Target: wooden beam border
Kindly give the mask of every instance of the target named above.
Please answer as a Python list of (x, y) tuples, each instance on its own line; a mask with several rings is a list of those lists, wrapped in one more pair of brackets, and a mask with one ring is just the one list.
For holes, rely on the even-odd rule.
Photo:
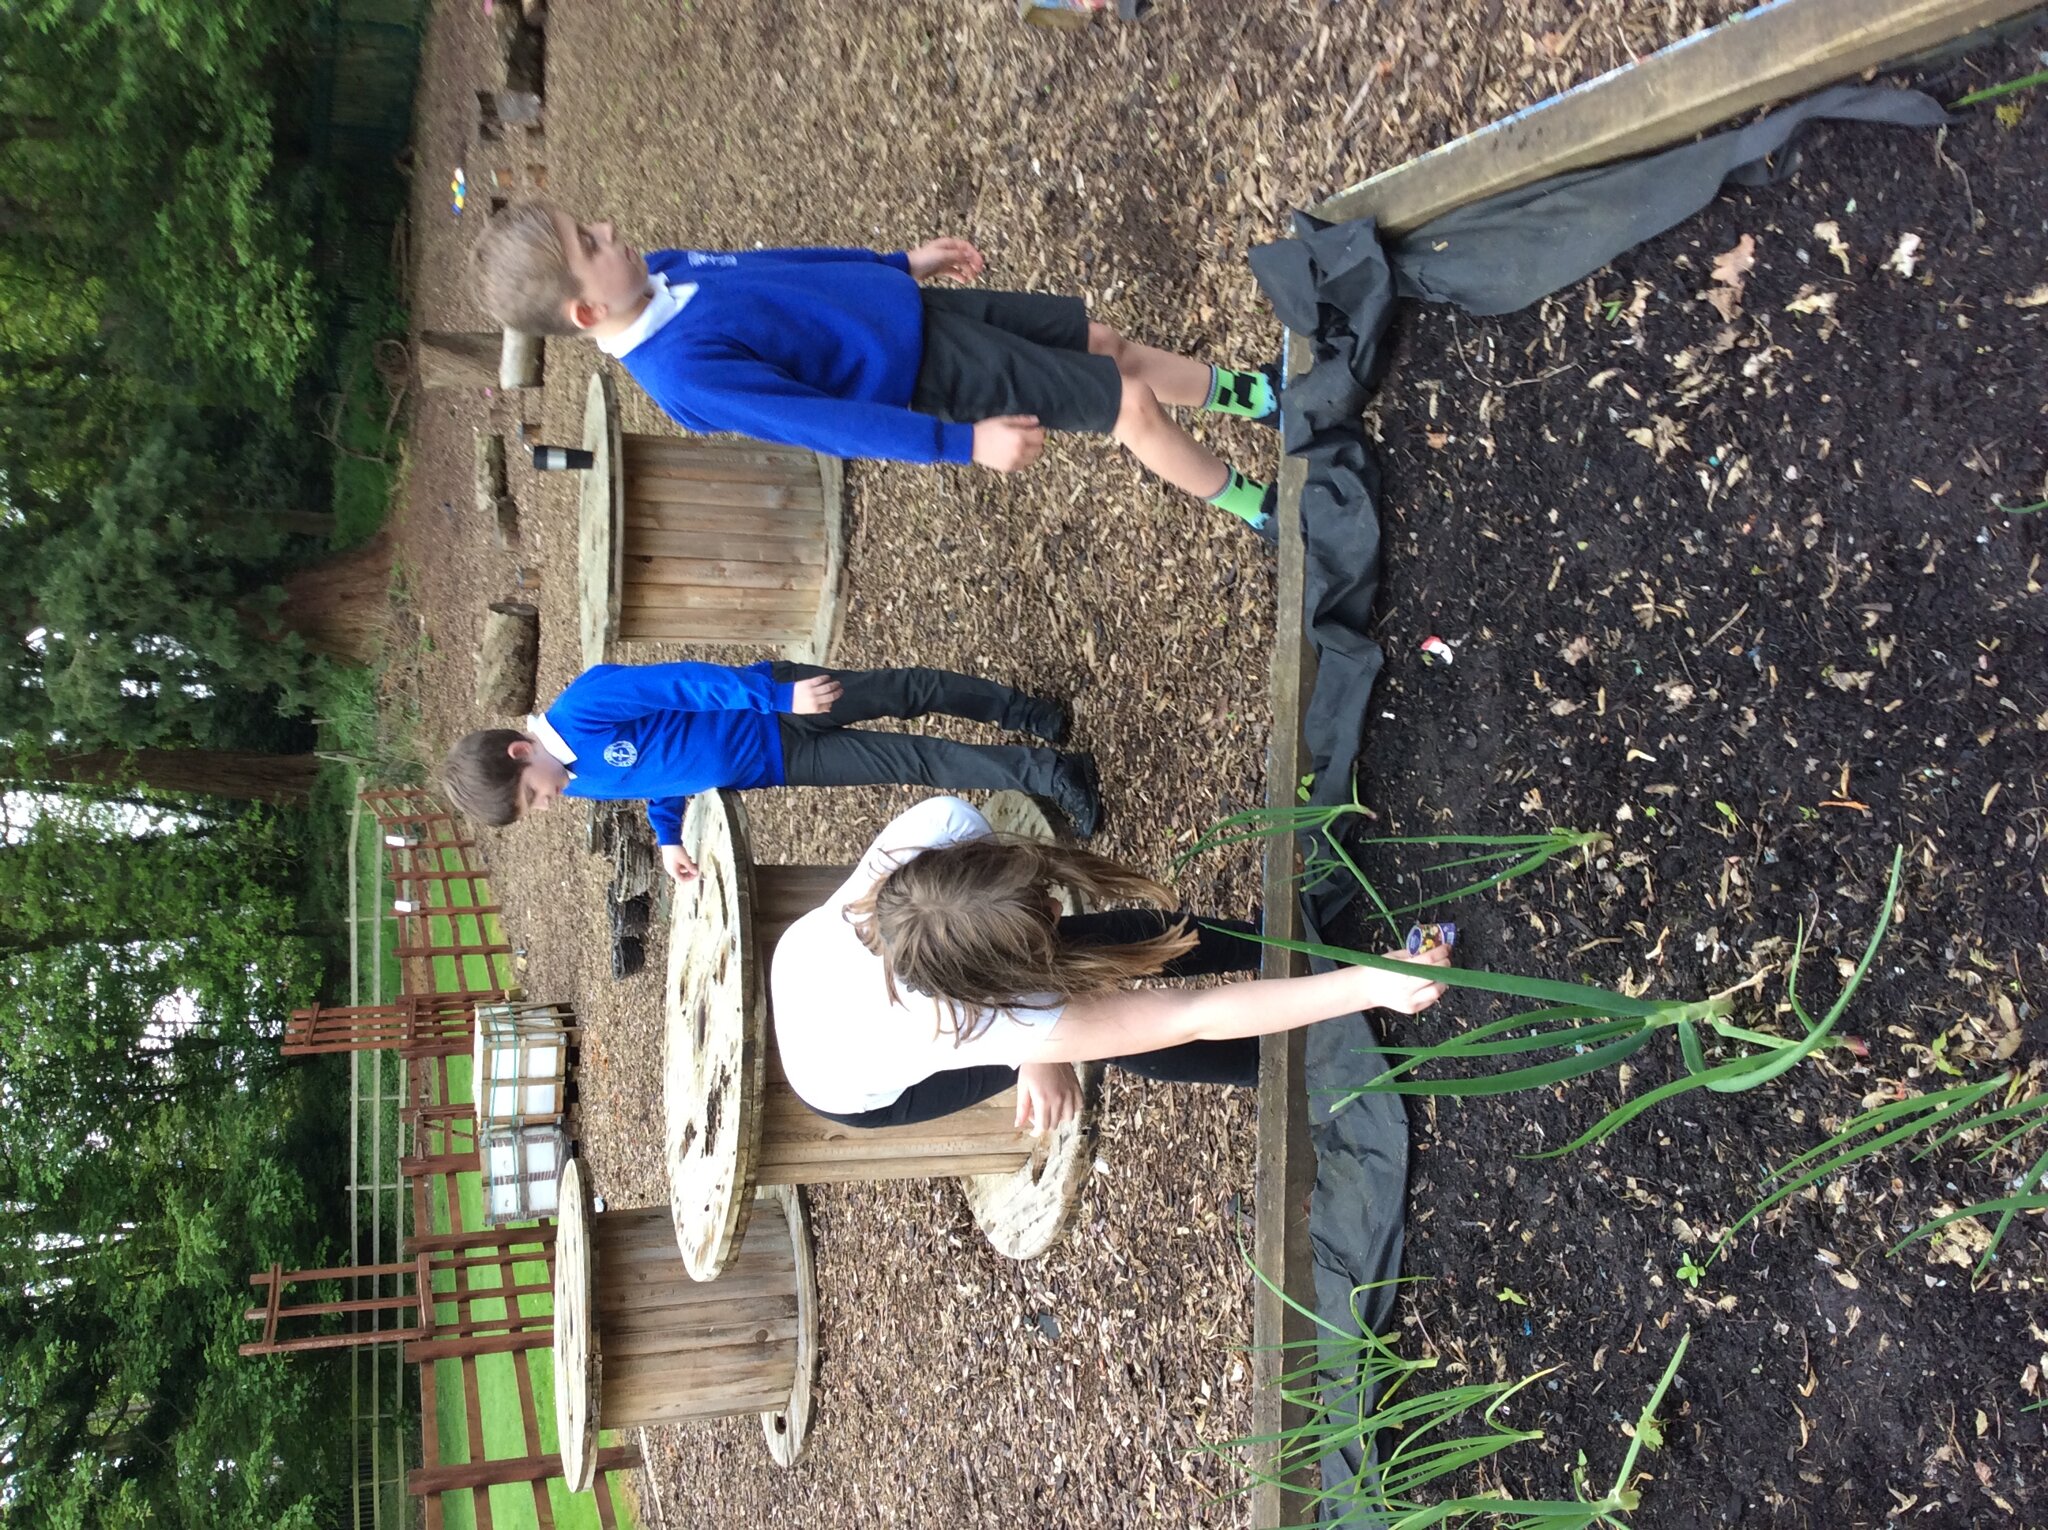
[[(1314, 1173), (1304, 1069), (1305, 1034), (1299, 1030), (1261, 1039), (1254, 1197), (1253, 1257), (1258, 1269), (1296, 1301), (1314, 1307), (1308, 1212)], [(1279, 612), (1270, 671), (1272, 725), (1267, 764), (1267, 807), (1294, 807), (1305, 753), (1301, 724), (1316, 673), (1317, 660), (1303, 630), (1305, 555), (1299, 507), (1307, 469), (1303, 459), (1284, 454), (1277, 486), (1277, 608)], [(1278, 1385), (1291, 1352), (1274, 1347), (1311, 1337), (1310, 1322), (1261, 1281), (1254, 1293), (1253, 1435), (1271, 1436), (1300, 1425), (1305, 1412), (1298, 1404), (1283, 1404)], [(1299, 851), (1295, 835), (1279, 835), (1267, 840), (1263, 865), (1264, 933), (1283, 939), (1303, 939), (1298, 881)], [(1306, 1498), (1263, 1481), (1252, 1494), (1253, 1525), (1264, 1528), (1304, 1523), (1312, 1511)], [(1307, 971), (1306, 959), (1297, 953), (1267, 947), (1261, 977), (1295, 976)], [(1285, 376), (1305, 375), (1312, 361), (1312, 346), (1303, 336), (1287, 334)], [(1270, 1459), (1257, 1463), (1270, 1477)]]
[(1374, 216), (1385, 233), (1399, 236), (1469, 203), (1567, 172), (1665, 148), (1757, 108), (1794, 98), (2038, 8), (2042, 0), (1769, 0), (1749, 11), (1511, 115), (1337, 193), (1310, 212), (1331, 222)]

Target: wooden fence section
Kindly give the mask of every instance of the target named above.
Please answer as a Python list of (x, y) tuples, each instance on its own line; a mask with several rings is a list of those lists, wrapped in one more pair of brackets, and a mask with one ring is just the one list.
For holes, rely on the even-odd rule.
[(317, 1006), (292, 1012), (285, 1026), (282, 1055), (293, 1056), (389, 1050), (409, 1059), (442, 1054), (464, 1055), (473, 1047), (475, 1000), (467, 995), (410, 995), (388, 1005)]
[[(414, 1233), (407, 1250), (448, 1256), (434, 1267), (430, 1335), (407, 1343), (406, 1360), (420, 1364), (422, 1468), (408, 1476), (408, 1491), (425, 1495), (427, 1530), (441, 1526), (441, 1493), (470, 1490), (478, 1530), (493, 1530), (488, 1487), (525, 1482), (532, 1493), (535, 1516), (543, 1530), (554, 1525), (547, 1483), (563, 1475), (559, 1453), (544, 1451), (539, 1409), (552, 1403), (552, 1388), (536, 1384), (534, 1352), (552, 1353), (553, 1223), (510, 1229), (472, 1227), (457, 1176), (481, 1171), (473, 1108), (452, 1080), (449, 1057), (423, 1059), (412, 1071), (405, 1118), (410, 1149), (402, 1168), (412, 1199)], [(486, 1458), (480, 1363), (487, 1356), (509, 1356), (518, 1400), (521, 1453), (514, 1457)], [(466, 1438), (466, 1462), (452, 1463), (439, 1425), (440, 1391), (452, 1377), (460, 1388)], [(600, 1524), (615, 1527), (619, 1517), (605, 1472), (637, 1464), (638, 1452), (629, 1446), (601, 1451), (594, 1493)]]
[(386, 874), (395, 889), (394, 912), (398, 929), (397, 957), (404, 995), (454, 994), (499, 997), (512, 979), (507, 963), (514, 949), (504, 938), (497, 905), (490, 903), (482, 853), (455, 814), (428, 790), (387, 788), (365, 791), (360, 797), (381, 825)]
[[(526, 1486), (540, 1530), (556, 1525), (549, 1484), (562, 1478), (560, 1455), (544, 1449), (540, 1407), (552, 1407), (552, 1387), (537, 1383), (534, 1355), (552, 1358), (553, 1222), (506, 1228), (483, 1227), (475, 1195), (466, 1211), (463, 1176), (481, 1174), (467, 1039), (461, 1047), (417, 1045), (410, 1054), (401, 1109), (401, 1176), (410, 1200), (412, 1232), (404, 1252), (426, 1272), (419, 1334), (405, 1343), (405, 1361), (419, 1366), (422, 1465), (406, 1475), (407, 1492), (422, 1498), (424, 1530), (443, 1530), (446, 1494), (467, 1492), (477, 1530), (494, 1530), (491, 1489)], [(381, 827), (386, 874), (395, 889), (403, 1005), (416, 1002), (435, 1014), (461, 1008), (470, 1036), (475, 1004), (510, 997), (514, 952), (496, 918), (481, 852), (455, 815), (430, 791), (383, 789), (360, 794)], [(487, 1456), (484, 1370), (508, 1362), (516, 1391), (519, 1439), (516, 1453)], [(638, 1464), (636, 1446), (600, 1450), (593, 1494), (600, 1525), (610, 1530), (620, 1519), (606, 1473)], [(445, 1438), (439, 1406), (451, 1386), (459, 1400), (462, 1440)]]

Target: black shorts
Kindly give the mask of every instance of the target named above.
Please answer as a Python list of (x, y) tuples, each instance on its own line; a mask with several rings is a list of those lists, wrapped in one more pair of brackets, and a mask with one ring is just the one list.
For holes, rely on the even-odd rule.
[(1034, 414), (1047, 429), (1111, 434), (1121, 406), (1122, 380), (1113, 359), (1087, 352), (1088, 317), (1081, 299), (1047, 294), (926, 288), (922, 293), (924, 333), (920, 368), (910, 403), (912, 410), (952, 422), (975, 423), (1001, 415)]

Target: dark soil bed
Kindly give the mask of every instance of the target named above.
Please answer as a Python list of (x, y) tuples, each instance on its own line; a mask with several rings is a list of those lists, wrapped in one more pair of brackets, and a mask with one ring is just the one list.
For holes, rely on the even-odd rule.
[[(1763, 1175), (1868, 1104), (2017, 1066), (2041, 1081), (2048, 675), (2042, 516), (2000, 511), (2048, 497), (2042, 358), (2048, 294), (2042, 194), (2048, 112), (2037, 99), (2009, 126), (1983, 110), (1944, 134), (1823, 128), (1790, 184), (1740, 193), (1538, 309), (1495, 322), (1409, 307), (1373, 423), (1385, 452), (1386, 567), (1379, 633), (1390, 659), (1374, 704), (1361, 776), (1381, 834), (1606, 829), (1613, 845), (1591, 862), (1460, 906), (1462, 961), (1688, 998), (1770, 972), (1745, 1023), (1784, 1027), (1782, 968), (1802, 919), (1811, 931), (1802, 995), (1830, 1003), (1878, 917), (1893, 846), (1907, 849), (1901, 917), (1844, 1023), (1870, 1054), (1838, 1052), (1753, 1095), (1689, 1094), (1573, 1157), (1538, 1161), (1619, 1101), (1673, 1077), (1676, 1047), (1548, 1094), (1416, 1105), (1407, 1272), (1424, 1279), (1405, 1308), (1413, 1343), (1435, 1346), (1453, 1378), (1491, 1380), (1558, 1368), (1507, 1413), (1549, 1439), (1506, 1456), (1505, 1487), (1558, 1496), (1581, 1449), (1600, 1485), (1682, 1331), (1693, 1346), (1666, 1411), (1670, 1449), (1649, 1457), (1638, 1526), (2048, 1524), (2042, 1371), (2048, 1370), (2048, 1240), (2039, 1217), (2017, 1223), (1988, 1281), (1972, 1290), (1973, 1229), (1887, 1257), (1892, 1241), (1937, 1213), (2002, 1192), (2019, 1165), (1892, 1154), (1767, 1216), (1691, 1291), (1676, 1274), (1764, 1193)], [(2019, 50), (1985, 55), (1930, 87), (1944, 99), (2039, 66)], [(1457, 994), (1394, 1036), (1432, 1038), (1501, 1013)], [(1755, 257), (1739, 292), (1710, 301), (1717, 259), (1746, 245)], [(1413, 850), (1367, 860), (1384, 891), (1419, 864)], [(1453, 666), (1425, 668), (1416, 645), (1434, 633), (1454, 647)], [(1921, 241), (1910, 277), (1885, 264), (1908, 234)]]

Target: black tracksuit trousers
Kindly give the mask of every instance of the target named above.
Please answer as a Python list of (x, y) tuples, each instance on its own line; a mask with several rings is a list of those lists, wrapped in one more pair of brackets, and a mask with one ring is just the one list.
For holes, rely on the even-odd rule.
[(793, 786), (916, 785), (940, 790), (1013, 789), (1037, 796), (1050, 796), (1061, 755), (1049, 747), (971, 744), (911, 734), (862, 730), (848, 725), (879, 718), (917, 718), (933, 713), (962, 717), (1021, 731), (1038, 704), (1030, 695), (984, 679), (931, 668), (832, 670), (792, 662), (775, 662), (770, 675), (779, 684), (825, 675), (841, 683), (844, 693), (828, 713), (811, 715), (778, 714), (785, 784)]

